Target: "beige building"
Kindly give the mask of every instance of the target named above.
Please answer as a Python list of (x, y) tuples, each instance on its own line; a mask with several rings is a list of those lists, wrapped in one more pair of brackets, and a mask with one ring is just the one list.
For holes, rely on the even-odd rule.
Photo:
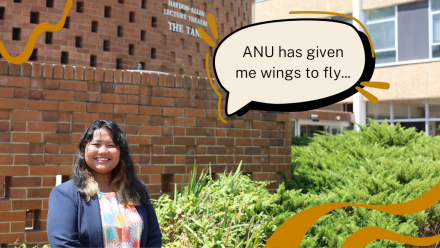
[[(339, 103), (324, 108), (321, 110), (343, 111), (354, 112), (355, 123), (362, 123), (362, 117), (373, 118), (380, 122), (387, 121), (393, 123), (399, 123), (406, 127), (414, 127), (432, 136), (440, 134), (440, 0), (426, 0), (422, 1), (406, 0), (256, 0), (254, 7), (254, 22), (263, 22), (269, 20), (312, 17), (337, 19), (352, 22), (348, 19), (344, 20), (334, 16), (316, 15), (309, 14), (291, 15), (288, 11), (321, 11), (336, 12), (351, 15), (360, 20), (367, 29), (373, 42), (376, 56), (376, 68), (371, 81), (387, 82), (391, 85), (389, 90), (365, 88), (379, 99), (379, 104), (373, 104), (363, 97), (361, 101), (356, 101), (355, 95)], [(318, 126), (323, 124), (318, 122), (311, 124), (310, 120), (296, 119), (295, 135), (299, 135), (303, 130), (310, 129), (310, 125)], [(341, 121), (331, 125), (337, 126), (339, 122), (342, 129), (347, 122)]]

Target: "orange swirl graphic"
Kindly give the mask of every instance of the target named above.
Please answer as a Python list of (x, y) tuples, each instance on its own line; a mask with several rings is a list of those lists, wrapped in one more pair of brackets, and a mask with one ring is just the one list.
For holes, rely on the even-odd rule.
[[(398, 204), (382, 205), (376, 205), (349, 203), (332, 203), (319, 205), (305, 210), (291, 217), (280, 226), (276, 230), (269, 239), (264, 247), (299, 247), (302, 239), (313, 224), (324, 215), (335, 209), (343, 207), (362, 207), (387, 213), (397, 215), (402, 215), (411, 214), (422, 211), (432, 206), (440, 200), (440, 182), (430, 190), (421, 196), (408, 202)], [(360, 230), (351, 235), (344, 243), (342, 247), (363, 247), (370, 242), (376, 239), (388, 239), (404, 243), (419, 245), (433, 244), (440, 241), (440, 235), (427, 238), (415, 238), (402, 235), (377, 227), (368, 227)]]
[(367, 227), (355, 232), (347, 238), (341, 247), (343, 248), (354, 247), (365, 247), (369, 243), (377, 239), (386, 239), (408, 244), (415, 246), (427, 246), (432, 245), (436, 243), (440, 240), (440, 235), (430, 237), (422, 238), (411, 237), (403, 235), (378, 227)]
[(47, 31), (51, 31), (55, 32), (60, 30), (64, 26), (67, 16), (67, 15), (70, 10), (72, 6), (72, 0), (68, 0), (65, 7), (62, 18), (57, 24), (53, 25), (47, 22), (38, 24), (33, 31), (23, 51), (19, 56), (15, 57), (10, 56), (6, 49), (0, 40), (0, 52), (4, 59), (5, 59), (11, 63), (16, 64), (21, 64), (27, 61), (30, 57), (32, 53), (36, 43), (37, 39), (41, 33)]

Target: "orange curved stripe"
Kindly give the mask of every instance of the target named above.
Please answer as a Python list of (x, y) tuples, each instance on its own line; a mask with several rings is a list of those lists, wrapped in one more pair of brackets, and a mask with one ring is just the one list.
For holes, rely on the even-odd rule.
[(214, 18), (213, 14), (209, 13), (207, 16), (207, 18), (211, 31), (213, 34), (216, 40), (217, 39), (219, 38), (218, 33), (217, 26), (216, 28), (215, 16)]
[(348, 237), (342, 245), (341, 248), (357, 247), (362, 248), (366, 246), (369, 243), (377, 239), (385, 239), (408, 244), (415, 246), (427, 246), (432, 245), (440, 241), (440, 235), (429, 237), (422, 238), (412, 237), (407, 236), (396, 233), (389, 230), (378, 227), (367, 227), (357, 231)]
[(371, 102), (375, 104), (377, 104), (379, 100), (378, 99), (377, 97), (368, 92), (361, 88), (357, 86), (355, 87), (357, 91), (358, 91)]
[(368, 87), (376, 88), (381, 89), (388, 89), (390, 88), (390, 84), (385, 82), (376, 82), (368, 81), (364, 81), (360, 83), (360, 85)]
[(224, 120), (221, 114), (221, 102), (222, 96), (216, 88), (214, 84), (210, 75), (209, 68), (209, 62), (208, 64), (209, 57), (209, 53), (207, 53), (206, 56), (206, 62), (205, 64), (208, 77), (210, 83), (215, 92), (219, 97), (218, 104), (218, 115), (221, 121), (226, 124), (227, 122), (228, 121)]
[(215, 47), (215, 43), (207, 33), (200, 27), (198, 27), (197, 30), (202, 39), (209, 45), (212, 47)]
[(332, 203), (319, 205), (302, 211), (291, 217), (280, 226), (276, 230), (269, 239), (265, 247), (299, 247), (302, 239), (313, 224), (324, 215), (335, 209), (343, 207), (362, 207), (387, 213), (397, 215), (402, 215), (411, 214), (422, 211), (432, 206), (440, 200), (440, 182), (430, 190), (421, 196), (408, 202), (396, 204), (384, 205), (374, 205), (350, 203)]
[(36, 43), (37, 39), (41, 33), (47, 31), (51, 31), (56, 32), (63, 28), (65, 21), (70, 10), (72, 6), (72, 0), (67, 0), (63, 15), (61, 19), (57, 24), (53, 25), (47, 22), (38, 24), (33, 31), (22, 53), (16, 57), (10, 56), (2, 42), (0, 40), (0, 52), (4, 59), (5, 59), (11, 63), (16, 64), (21, 64), (27, 61), (30, 57), (32, 53)]

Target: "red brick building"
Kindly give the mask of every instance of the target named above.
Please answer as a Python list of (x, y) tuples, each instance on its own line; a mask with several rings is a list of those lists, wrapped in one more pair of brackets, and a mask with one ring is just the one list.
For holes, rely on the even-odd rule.
[(243, 160), (243, 171), (251, 176), (253, 180), (273, 180), (277, 182), (270, 185), (269, 189), (276, 189), (281, 179), (281, 170), (290, 173), (291, 163), (291, 137), (292, 117), (290, 113), (251, 111), (243, 116), (227, 118), (222, 110), (226, 124), (219, 120), (217, 107), (218, 97), (206, 78), (125, 71), (121, 70), (35, 63), (11, 64), (3, 60), (0, 64), (0, 243), (2, 247), (12, 243), (18, 238), (40, 246), (47, 243), (46, 224), (49, 194), (59, 177), (65, 182), (72, 173), (74, 157), (80, 137), (91, 122), (97, 119), (114, 120), (127, 134), (137, 173), (148, 186), (153, 198), (171, 192), (176, 183), (179, 187), (183, 176), (186, 181), (196, 160), (199, 172), (211, 165), (213, 173), (236, 170), (238, 163)]
[[(216, 20), (220, 40), (233, 31), (252, 22), (252, 6), (253, 0), (173, 0), (73, 0), (73, 5), (69, 13), (64, 28), (57, 32), (44, 32), (38, 38), (35, 49), (30, 61), (45, 63), (104, 68), (134, 70), (142, 63), (143, 69), (182, 75), (199, 76), (206, 76), (204, 60), (207, 52), (212, 55), (214, 49), (209, 47), (195, 32), (198, 27), (202, 27), (207, 33), (212, 35), (206, 20), (206, 15), (211, 12)], [(0, 0), (0, 39), (11, 56), (17, 56), (22, 52), (34, 28), (40, 23), (47, 22), (54, 25), (61, 19), (67, 0)]]

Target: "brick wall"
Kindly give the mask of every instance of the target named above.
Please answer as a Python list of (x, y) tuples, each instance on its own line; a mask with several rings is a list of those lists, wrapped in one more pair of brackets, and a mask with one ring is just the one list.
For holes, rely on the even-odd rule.
[[(206, 79), (179, 75), (160, 75), (109, 69), (89, 68), (37, 63), (25, 63), (19, 66), (0, 59), (0, 199), (0, 229), (0, 244), (13, 243), (17, 238), (41, 245), (47, 242), (46, 223), (48, 208), (48, 196), (56, 181), (56, 175), (63, 175), (63, 180), (67, 180), (72, 171), (72, 165), (78, 142), (82, 134), (91, 122), (97, 119), (115, 120), (127, 134), (137, 172), (149, 188), (153, 197), (174, 190), (174, 183), (178, 183), (192, 170), (195, 159), (200, 173), (210, 162), (214, 173), (234, 170), (239, 162), (243, 160), (243, 171), (250, 174), (254, 180), (281, 180), (280, 171), (290, 171), (291, 153), (291, 114), (252, 111), (241, 117), (227, 118), (228, 124), (221, 123), (217, 114), (217, 96)], [(279, 185), (273, 182), (269, 188), (274, 189)], [(25, 227), (32, 229), (25, 232)]]
[[(121, 4), (119, 0), (73, 0), (73, 5), (68, 15), (70, 19), (70, 26), (53, 33), (50, 44), (46, 43), (46, 31), (38, 37), (35, 49), (37, 49), (35, 61), (42, 63), (48, 63), (61, 64), (62, 51), (68, 54), (67, 64), (75, 66), (88, 66), (129, 70), (137, 69), (139, 62), (145, 62), (145, 70), (162, 71), (177, 74), (206, 76), (205, 65), (203, 61), (210, 48), (201, 38), (188, 35), (186, 25), (194, 28), (201, 27), (213, 37), (209, 28), (178, 18), (164, 15), (164, 9), (168, 9), (178, 12), (182, 10), (168, 6), (168, 0), (148, 0), (143, 7), (141, 0), (123, 0)], [(47, 7), (47, 0), (20, 0), (20, 4), (12, 0), (0, 0), (0, 14), (4, 10), (4, 16), (0, 20), (0, 38), (10, 55), (14, 57), (19, 55), (23, 51), (34, 28), (40, 23), (47, 22), (54, 25), (61, 19), (67, 0), (53, 0), (53, 7)], [(205, 0), (179, 0), (175, 1), (215, 15), (219, 36), (219, 41), (234, 30), (251, 23), (252, 19), (252, 0)], [(184, 33), (169, 31), (169, 21), (184, 25)], [(13, 28), (20, 29), (20, 36), (18, 40), (13, 39)], [(31, 13), (38, 13), (38, 23), (31, 23)], [(91, 32), (92, 21), (97, 21), (97, 32)], [(105, 18), (104, 14), (106, 6), (110, 8), (110, 18)], [(83, 2), (82, 12), (77, 12), (77, 2)], [(76, 36), (82, 39), (80, 48), (76, 46)], [(109, 50), (104, 52), (104, 41), (109, 41)], [(134, 22), (129, 22), (130, 12), (134, 12)], [(96, 65), (91, 65), (91, 56), (96, 56)], [(118, 37), (118, 26), (122, 27), (122, 37)], [(152, 21), (153, 17), (157, 18), (157, 25), (153, 27)], [(145, 39), (141, 39), (141, 31), (146, 31)], [(156, 57), (152, 58), (151, 49), (155, 49)], [(117, 68), (117, 58), (121, 61), (121, 67)], [(129, 50), (129, 44), (133, 45), (133, 54)], [(186, 12), (187, 16), (198, 17), (194, 14)], [(206, 21), (206, 16), (198, 18)]]

